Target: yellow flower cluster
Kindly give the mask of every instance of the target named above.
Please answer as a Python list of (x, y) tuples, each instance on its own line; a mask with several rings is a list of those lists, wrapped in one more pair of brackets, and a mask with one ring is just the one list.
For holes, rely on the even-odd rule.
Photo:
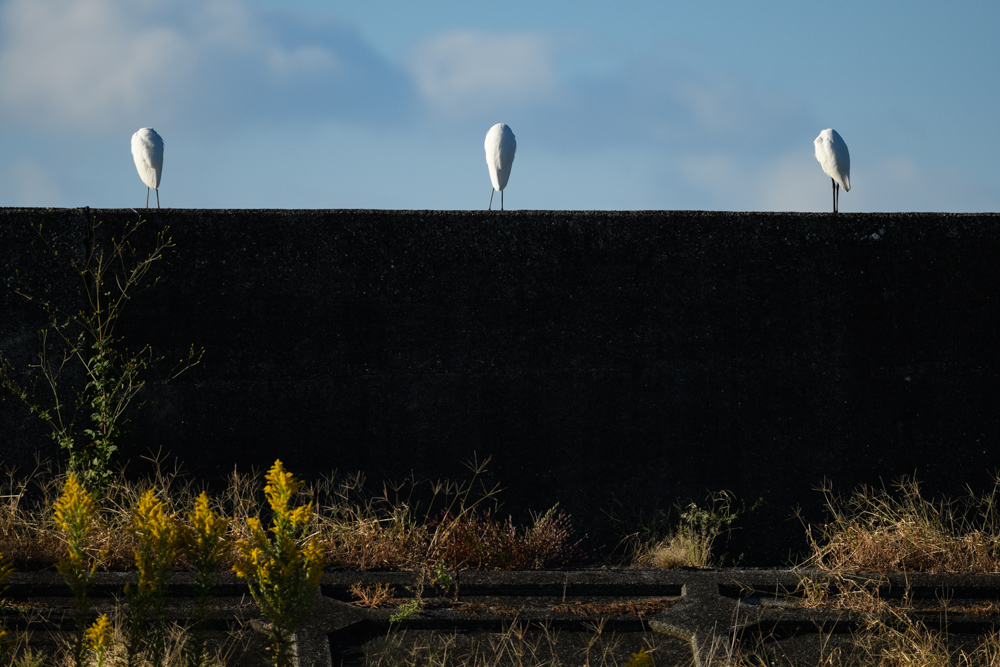
[(105, 654), (111, 643), (112, 637), (112, 629), (108, 615), (104, 614), (95, 621), (86, 631), (86, 639), (89, 646), (95, 655), (98, 667), (103, 667)]
[(283, 468), (279, 459), (266, 475), (265, 494), (273, 513), (272, 524), (266, 532), (259, 519), (251, 518), (246, 521), (252, 538), (238, 542), (238, 557), (233, 569), (241, 577), (246, 579), (253, 595), (265, 616), (276, 626), (290, 634), (308, 611), (320, 581), (325, 558), (325, 548), (318, 538), (307, 533), (313, 517), (312, 502), (296, 507), (292, 506), (293, 497), (303, 485)]
[(10, 658), (14, 647), (14, 639), (12, 635), (1, 622), (0, 624), (0, 659), (6, 660)]
[(303, 551), (303, 559), (307, 565), (307, 586), (314, 589), (319, 586), (325, 563), (325, 555), (326, 551), (325, 547), (319, 540), (314, 538), (309, 540)]
[(302, 485), (301, 481), (295, 479), (291, 473), (285, 470), (281, 460), (277, 460), (267, 474), (264, 492), (275, 518), (275, 523), (270, 530), (276, 534), (288, 528), (294, 529), (307, 525), (312, 518), (312, 502), (289, 511), (289, 505), (293, 496), (298, 492)]
[(94, 498), (80, 483), (75, 473), (71, 472), (64, 483), (60, 497), (54, 504), (54, 522), (64, 533), (67, 546), (68, 557), (60, 560), (56, 568), (71, 587), (78, 598), (83, 595), (90, 575), (96, 570), (97, 560), (90, 559), (85, 550), (88, 535), (100, 525), (96, 502)]
[(180, 544), (182, 532), (176, 516), (168, 513), (166, 504), (156, 496), (155, 491), (151, 489), (143, 494), (137, 507), (134, 512), (130, 531), (136, 539), (134, 553), (139, 579), (139, 595), (150, 594), (161, 594), (167, 573), (175, 561)]
[(95, 499), (79, 482), (75, 473), (70, 473), (63, 487), (61, 495), (54, 505), (54, 522), (62, 529), (66, 536), (71, 560), (82, 562), (84, 558), (83, 548), (87, 535), (99, 525)]
[(196, 501), (194, 510), (188, 514), (189, 527), (185, 532), (184, 538), (185, 552), (197, 572), (213, 572), (219, 563), (227, 557), (232, 547), (227, 537), (230, 520), (217, 515), (211, 508), (207, 493), (202, 491)]
[(625, 667), (653, 667), (653, 662), (651, 654), (644, 648), (640, 648), (638, 652), (631, 654), (631, 658)]

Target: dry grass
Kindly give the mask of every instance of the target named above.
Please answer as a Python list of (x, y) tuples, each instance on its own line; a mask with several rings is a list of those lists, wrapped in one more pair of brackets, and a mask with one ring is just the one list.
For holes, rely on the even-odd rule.
[(1000, 633), (994, 632), (982, 637), (975, 648), (969, 651), (951, 646), (946, 632), (929, 629), (921, 623), (910, 621), (900, 622), (896, 619), (888, 622), (883, 620), (874, 621), (854, 638), (856, 648), (852, 653), (853, 661), (864, 667), (1000, 667)]
[(447, 512), (433, 524), (437, 535), (432, 545), (434, 549), (430, 556), (455, 569), (519, 570), (558, 567), (572, 564), (580, 560), (579, 541), (574, 541), (568, 516), (553, 507), (543, 514), (534, 516), (532, 526), (518, 529), (509, 518), (504, 521), (495, 519), (491, 510), (487, 509), (483, 513), (470, 512), (462, 516), (452, 516)]
[(362, 570), (383, 569), (421, 569), (440, 564), (455, 569), (526, 569), (563, 566), (580, 559), (579, 542), (573, 540), (570, 518), (554, 508), (534, 517), (530, 526), (517, 528), (510, 519), (498, 519), (496, 510), (499, 488), (481, 483), (487, 462), (469, 464), (470, 477), (466, 480), (419, 483), (414, 480), (395, 485), (383, 485), (378, 494), (366, 492), (364, 478), (358, 474), (338, 483), (326, 482), (316, 487), (319, 510), (319, 529), (327, 539), (329, 566)]
[(805, 565), (834, 572), (912, 572), (980, 574), (1000, 571), (997, 545), (1000, 538), (1000, 515), (998, 505), (999, 479), (990, 492), (980, 495), (970, 491), (962, 499), (932, 501), (924, 498), (917, 480), (903, 479), (890, 490), (863, 487), (845, 499), (835, 495), (829, 483), (822, 487), (830, 520), (815, 530), (809, 525), (807, 533), (812, 553)]
[(712, 566), (716, 561), (713, 551), (718, 539), (733, 529), (733, 523), (747, 510), (742, 506), (737, 509), (735, 496), (727, 490), (709, 495), (703, 506), (691, 501), (685, 508), (677, 508), (677, 524), (666, 529), (665, 534), (658, 534), (656, 530), (648, 530), (643, 533), (630, 536), (632, 542), (627, 549), (633, 553), (632, 560), (634, 566), (667, 569), (686, 567), (703, 568)]
[[(205, 665), (209, 667), (221, 667), (227, 665), (247, 664), (249, 658), (253, 664), (264, 664), (257, 658), (262, 649), (261, 642), (247, 623), (236, 627), (227, 634), (209, 642)], [(45, 665), (59, 667), (74, 665), (72, 647), (67, 643), (53, 650), (42, 650), (31, 646), (30, 635), (21, 637), (13, 652), (12, 666)], [(127, 613), (120, 609), (111, 614), (112, 621), (110, 643), (106, 650), (103, 664), (107, 667), (119, 667), (127, 664), (128, 625)], [(175, 623), (170, 625), (166, 633), (163, 666), (168, 667), (190, 665), (189, 646), (194, 638), (191, 631), (183, 626)], [(153, 667), (146, 656), (138, 656), (134, 663), (135, 667)], [(40, 626), (45, 626), (45, 621), (35, 621)]]
[(711, 565), (711, 548), (704, 541), (692, 536), (678, 533), (667, 537), (647, 549), (636, 557), (636, 565), (643, 567), (650, 567), (662, 569), (673, 569), (685, 567), (703, 568)]
[[(61, 533), (52, 521), (52, 506), (61, 491), (66, 476), (49, 465), (39, 465), (28, 475), (18, 476), (15, 471), (8, 471), (0, 484), (0, 551), (19, 569), (39, 569), (52, 566), (66, 553)], [(154, 488), (175, 512), (192, 508), (197, 493), (192, 482), (184, 478), (177, 467), (171, 470), (157, 464), (155, 474), (150, 478), (134, 482), (120, 480), (110, 484), (99, 501), (99, 526), (89, 538), (88, 550), (102, 553), (101, 564), (107, 570), (128, 570), (134, 565), (134, 539), (127, 529), (131, 524), (133, 511), (143, 493), (150, 488)]]
[(58, 494), (59, 487), (54, 477), (46, 470), (38, 468), (26, 477), (17, 476), (14, 471), (8, 471), (0, 484), (0, 550), (17, 568), (22, 569), (30, 563), (55, 563), (62, 547), (61, 542), (53, 532), (45, 529), (45, 516)]
[[(822, 654), (818, 665), (855, 664), (865, 667), (1000, 667), (1000, 633), (995, 632), (983, 637), (971, 652), (950, 645), (948, 632), (928, 628), (913, 615), (914, 609), (908, 590), (895, 600), (883, 597), (886, 581), (875, 575), (913, 572), (978, 574), (1000, 572), (997, 550), (1000, 534), (1000, 516), (998, 512), (999, 479), (985, 494), (967, 493), (957, 500), (929, 500), (923, 495), (918, 481), (904, 478), (888, 490), (862, 487), (846, 498), (836, 495), (829, 483), (822, 486), (829, 520), (819, 527), (807, 526), (807, 534), (812, 553), (803, 565), (822, 571), (821, 577), (803, 577), (796, 595), (801, 606), (842, 610), (862, 625), (851, 639), (851, 656), (843, 655), (839, 648)], [(729, 664), (750, 667), (800, 664), (762, 642), (748, 649), (734, 644), (725, 657)]]
[(369, 608), (383, 607), (398, 604), (398, 600), (394, 595), (393, 587), (387, 583), (380, 583), (368, 586), (363, 586), (359, 583), (355, 583), (350, 587), (349, 592), (355, 596), (358, 605)]
[[(470, 462), (468, 480), (384, 484), (377, 493), (368, 492), (363, 476), (355, 475), (342, 480), (327, 479), (305, 486), (300, 492), (317, 507), (314, 527), (325, 545), (328, 567), (364, 570), (421, 569), (440, 562), (451, 568), (518, 569), (564, 565), (580, 558), (569, 517), (555, 510), (535, 516), (531, 525), (518, 529), (509, 519), (496, 518), (498, 488), (482, 484), (486, 463)], [(24, 477), (9, 471), (0, 483), (0, 551), (20, 570), (52, 567), (65, 553), (62, 537), (52, 520), (52, 507), (66, 477), (49, 466), (40, 466)], [(127, 528), (132, 524), (132, 513), (143, 493), (153, 488), (172, 510), (185, 518), (201, 489), (177, 469), (155, 460), (153, 477), (129, 483), (121, 478), (108, 486), (100, 500), (100, 527), (91, 535), (88, 549), (101, 554), (102, 568), (126, 571), (134, 566), (134, 539)], [(247, 520), (265, 513), (262, 474), (233, 471), (226, 486), (213, 497), (214, 510), (233, 519), (228, 530), (230, 540), (248, 539)], [(233, 562), (224, 562), (221, 567), (228, 569)], [(176, 566), (185, 569), (183, 559)]]
[(650, 646), (630, 655), (624, 649), (621, 639), (612, 633), (606, 632), (602, 623), (594, 623), (583, 637), (571, 641), (548, 625), (513, 622), (500, 632), (483, 639), (475, 639), (456, 635), (440, 635), (424, 639), (402, 633), (390, 636), (367, 647), (363, 664), (367, 667), (501, 667), (551, 667), (559, 665), (585, 665), (589, 667), (651, 667), (655, 666), (656, 650)]
[(856, 665), (860, 667), (1000, 667), (1000, 631), (993, 632), (982, 637), (973, 649), (968, 651), (951, 645), (948, 633), (930, 628), (897, 612), (884, 615), (865, 615), (861, 629), (855, 632), (847, 645), (833, 642), (831, 633), (820, 633), (817, 639), (817, 653), (813, 659), (805, 663), (800, 655), (787, 653), (774, 637), (755, 636), (742, 640), (731, 638), (728, 642), (718, 641), (703, 664), (737, 667), (790, 667)]
[(831, 573), (822, 578), (803, 577), (796, 592), (799, 606), (806, 608), (834, 609), (858, 613), (871, 618), (880, 618), (898, 613), (898, 610), (908, 608), (910, 600), (907, 590), (898, 600), (891, 601), (882, 597), (882, 580), (877, 578), (857, 578), (838, 573)]

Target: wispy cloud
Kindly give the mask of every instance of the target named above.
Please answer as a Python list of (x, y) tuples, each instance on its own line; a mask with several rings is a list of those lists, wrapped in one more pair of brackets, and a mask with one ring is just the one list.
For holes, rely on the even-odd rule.
[(376, 55), (352, 29), (333, 22), (299, 20), (289, 15), (262, 16), (245, 3), (234, 0), (179, 0), (166, 4), (143, 0), (10, 0), (0, 7), (0, 115), (5, 123), (39, 127), (62, 126), (93, 133), (126, 124), (150, 124), (168, 119), (206, 125), (224, 120), (250, 121), (263, 115), (374, 118), (393, 117), (415, 101), (414, 90), (404, 72)]
[(139, 111), (150, 105), (148, 80), (171, 81), (171, 68), (188, 69), (184, 37), (168, 27), (144, 25), (112, 0), (13, 0), (2, 7), (3, 41), (0, 50), (0, 107), (7, 123), (12, 121), (43, 126), (63, 124), (79, 128), (101, 127), (124, 113)]
[(425, 101), (436, 110), (449, 115), (477, 113), (501, 106), (523, 105), (545, 101), (553, 95), (556, 85), (551, 43), (544, 35), (531, 33), (497, 34), (468, 31), (460, 31), (435, 35), (418, 44), (410, 57), (409, 68)]

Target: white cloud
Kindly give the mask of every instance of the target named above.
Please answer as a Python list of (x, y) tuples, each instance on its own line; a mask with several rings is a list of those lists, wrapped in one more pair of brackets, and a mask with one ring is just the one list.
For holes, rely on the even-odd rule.
[(170, 68), (179, 66), (185, 70), (185, 43), (175, 31), (161, 26), (147, 26), (131, 21), (114, 0), (13, 0), (2, 7), (3, 46), (0, 52), (0, 107), (4, 116), (39, 125), (67, 124), (77, 126), (109, 123), (123, 113), (135, 112), (147, 106), (148, 96), (143, 94), (153, 80), (170, 80)]
[(174, 0), (167, 4), (144, 0), (8, 0), (0, 6), (0, 118), (5, 124), (44, 128), (60, 127), (91, 133), (133, 125), (159, 125), (179, 119), (206, 127), (223, 122), (243, 122), (262, 115), (315, 116), (345, 114), (363, 118), (392, 116), (395, 109), (408, 105), (412, 88), (401, 73), (378, 57), (353, 31), (333, 22), (302, 19), (283, 14), (265, 15), (244, 0)]
[(474, 111), (491, 108), (499, 103), (510, 105), (544, 100), (554, 92), (556, 81), (550, 44), (543, 35), (528, 33), (498, 35), (467, 31), (458, 31), (431, 37), (417, 46), (410, 59), (410, 69), (425, 100), (436, 108), (447, 112)]

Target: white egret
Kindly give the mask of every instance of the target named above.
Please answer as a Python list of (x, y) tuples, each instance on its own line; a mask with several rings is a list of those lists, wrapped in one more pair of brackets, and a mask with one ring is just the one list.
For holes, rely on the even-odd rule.
[(838, 133), (832, 129), (824, 129), (814, 141), (816, 159), (820, 162), (823, 170), (832, 179), (833, 197), (833, 212), (838, 213), (839, 189), (842, 186), (845, 191), (850, 191), (850, 157), (847, 145)]
[(503, 123), (498, 123), (491, 127), (486, 136), (485, 141), (486, 160), (488, 165), (492, 185), (489, 209), (491, 211), (492, 199), (495, 190), (499, 190), (501, 194), (501, 210), (503, 210), (503, 191), (507, 184), (516, 150), (516, 142), (515, 137), (510, 127)]
[(131, 149), (133, 158), (140, 177), (147, 186), (147, 198), (146, 205), (148, 209), (148, 197), (150, 187), (157, 192), (157, 206), (159, 210), (158, 187), (161, 179), (163, 156), (163, 140), (153, 128), (142, 128), (133, 134), (131, 141)]

